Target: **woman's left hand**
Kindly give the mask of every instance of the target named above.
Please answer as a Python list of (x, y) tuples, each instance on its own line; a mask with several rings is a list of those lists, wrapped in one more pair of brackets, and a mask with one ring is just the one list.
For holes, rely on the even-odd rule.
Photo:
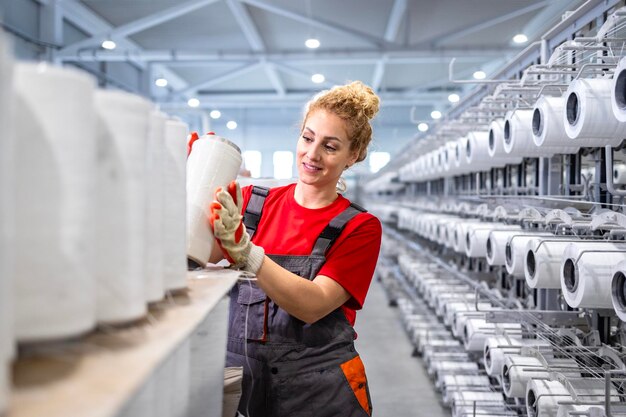
[(226, 259), (237, 267), (256, 274), (263, 262), (265, 254), (263, 248), (255, 245), (251, 242), (246, 230), (241, 213), (242, 207), (242, 196), (240, 186), (236, 181), (232, 181), (225, 190), (220, 187), (216, 190), (215, 200), (210, 207), (210, 222), (214, 236)]

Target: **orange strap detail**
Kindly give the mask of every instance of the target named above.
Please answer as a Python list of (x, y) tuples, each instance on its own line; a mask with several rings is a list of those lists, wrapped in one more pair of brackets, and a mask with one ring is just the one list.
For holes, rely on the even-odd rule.
[(371, 415), (370, 407), (367, 390), (367, 379), (365, 373), (364, 366), (359, 355), (356, 357), (340, 365), (341, 368), (355, 395), (362, 408), (366, 411), (368, 415)]

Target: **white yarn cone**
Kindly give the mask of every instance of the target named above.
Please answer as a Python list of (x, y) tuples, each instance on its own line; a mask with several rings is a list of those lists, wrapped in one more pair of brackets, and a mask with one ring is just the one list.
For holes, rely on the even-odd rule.
[(615, 146), (619, 145), (626, 136), (626, 124), (616, 119), (611, 107), (611, 101), (612, 79), (575, 79), (569, 86), (565, 95), (566, 99), (564, 118), (565, 131), (570, 138), (574, 139), (578, 145), (583, 146), (595, 147), (608, 145)]
[(174, 290), (186, 288), (187, 284), (186, 279), (187, 264), (186, 259), (186, 165), (187, 152), (186, 147), (188, 128), (186, 124), (176, 119), (170, 119), (166, 122), (165, 131), (165, 172), (164, 185), (165, 195), (163, 211), (164, 229), (163, 243), (164, 275), (164, 285), (167, 290)]
[(209, 214), (209, 205), (213, 201), (215, 189), (219, 186), (225, 187), (231, 181), (235, 179), (242, 161), (241, 153), (238, 147), (226, 139), (213, 135), (205, 135), (194, 142), (192, 150), (187, 161), (187, 258), (197, 265), (204, 266), (208, 262), (214, 239), (208, 222)]
[(548, 238), (534, 238), (528, 241), (525, 252), (524, 263), (524, 273), (526, 282), (530, 288), (561, 289), (561, 263), (564, 251), (568, 244), (574, 241), (569, 239), (554, 239)]
[(97, 255), (103, 260), (96, 269), (97, 279), (97, 321), (109, 323), (120, 323), (138, 319), (146, 313), (144, 250), (145, 246), (146, 176), (145, 158), (149, 126), (149, 119), (152, 107), (150, 102), (136, 95), (118, 91), (102, 90), (96, 92), (95, 102), (98, 118), (99, 171), (97, 201)]
[(146, 188), (147, 192), (146, 207), (145, 257), (146, 301), (151, 302), (160, 301), (164, 296), (163, 259), (163, 208), (165, 199), (164, 188), (165, 124), (168, 116), (159, 111), (154, 111), (150, 118), (150, 125), (146, 152), (147, 156), (147, 169)]
[(520, 164), (523, 158), (519, 156), (512, 156), (506, 153), (504, 146), (504, 119), (495, 119), (489, 124), (488, 143), (488, 152), (493, 161), (492, 165), (495, 167), (502, 167), (508, 164)]
[(95, 81), (84, 72), (41, 64), (17, 64), (15, 74), (15, 115), (17, 147), (16, 176), (19, 180), (16, 199), (16, 299), (20, 300), (15, 306), (17, 339), (21, 341), (63, 338), (86, 332), (94, 326), (96, 313), (95, 288), (94, 223), (96, 170), (95, 113), (93, 103)]
[(576, 153), (581, 148), (573, 140), (569, 138), (565, 131), (563, 120), (565, 108), (565, 102), (563, 97), (541, 96), (537, 101), (533, 110), (532, 123), (533, 140), (537, 147), (552, 149), (553, 153), (566, 154)]
[(575, 308), (579, 307), (596, 308), (613, 308), (611, 293), (612, 273), (615, 266), (626, 259), (626, 244), (603, 242), (583, 242), (579, 243), (571, 243), (565, 248), (561, 265), (561, 288), (567, 304)]
[(626, 122), (626, 59), (622, 58), (619, 62), (615, 70), (612, 81), (611, 92), (611, 105), (614, 117), (619, 121), (623, 123)]
[(13, 95), (12, 83), (13, 77), (13, 62), (9, 51), (11, 47), (0, 32), (0, 131), (2, 135), (0, 142), (0, 416), (4, 413), (8, 403), (9, 381), (9, 363), (14, 354), (13, 304), (14, 256), (15, 234), (14, 226), (15, 218), (14, 206), (15, 198), (15, 169), (14, 165), (15, 155), (15, 142), (13, 126)]

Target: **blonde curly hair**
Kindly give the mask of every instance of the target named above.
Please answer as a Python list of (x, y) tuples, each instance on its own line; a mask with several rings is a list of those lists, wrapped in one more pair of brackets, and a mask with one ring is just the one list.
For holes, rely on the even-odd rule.
[(372, 139), (372, 128), (370, 122), (376, 115), (379, 110), (380, 99), (371, 88), (360, 81), (356, 81), (340, 86), (335, 86), (328, 90), (321, 91), (312, 100), (308, 102), (305, 108), (305, 115), (301, 127), (301, 132), (309, 116), (313, 111), (324, 110), (334, 114), (345, 121), (351, 150), (356, 151), (358, 156), (356, 162), (363, 161), (367, 155), (367, 149)]

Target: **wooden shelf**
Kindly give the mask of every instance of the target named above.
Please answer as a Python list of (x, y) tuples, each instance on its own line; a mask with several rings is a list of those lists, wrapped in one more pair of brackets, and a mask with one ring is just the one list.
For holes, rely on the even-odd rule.
[[(13, 386), (8, 417), (66, 417), (70, 416), (91, 417), (108, 417), (118, 415), (146, 385), (159, 367), (184, 343), (188, 342), (220, 301), (226, 304), (225, 296), (236, 281), (239, 272), (214, 268), (214, 270), (188, 272), (188, 290), (168, 297), (163, 301), (152, 306), (146, 319), (125, 327), (101, 328), (79, 339), (60, 343), (30, 346), (21, 349), (13, 368)], [(217, 352), (224, 352), (226, 336), (226, 316), (222, 311), (216, 337), (212, 338), (218, 346)], [(215, 363), (223, 374), (224, 358), (215, 358)]]

